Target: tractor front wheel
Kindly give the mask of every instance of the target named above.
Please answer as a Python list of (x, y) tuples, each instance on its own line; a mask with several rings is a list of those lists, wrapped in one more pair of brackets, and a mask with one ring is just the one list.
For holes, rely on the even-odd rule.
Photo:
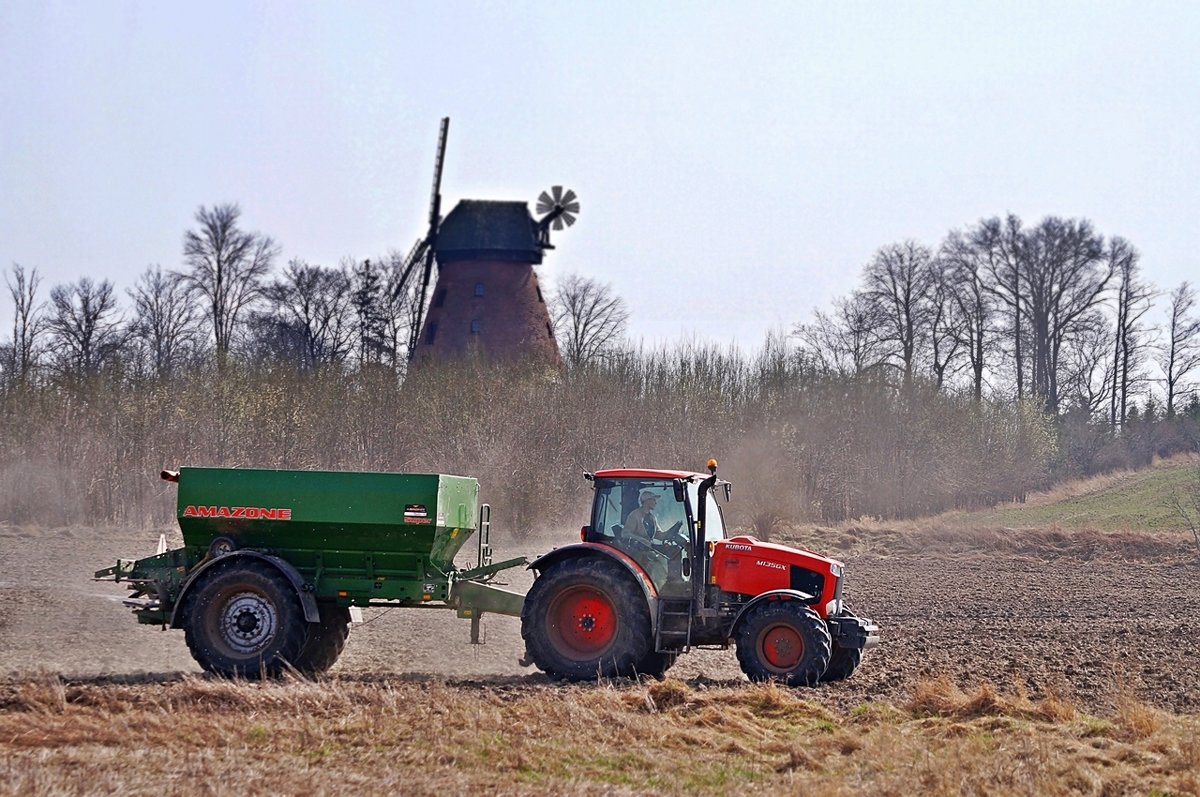
[(243, 563), (235, 562), (216, 568), (202, 576), (203, 581), (195, 585), (185, 607), (185, 638), (191, 654), (204, 670), (229, 677), (245, 677), (278, 676), (287, 666), (295, 664), (308, 638), (308, 627), (298, 595), (288, 580), (274, 568), (257, 562)]
[(595, 558), (565, 559), (550, 566), (536, 579), (525, 600), (522, 611), (522, 633), (529, 656), (538, 667), (552, 677), (568, 680), (586, 680), (602, 677), (632, 676), (651, 650), (649, 610), (641, 589), (618, 564)]
[(749, 610), (736, 632), (737, 657), (744, 673), (753, 681), (777, 680), (788, 685), (815, 686), (830, 663), (831, 649), (830, 634), (823, 620), (811, 609), (797, 601), (763, 601)]
[[(863, 650), (859, 648), (851, 648), (843, 647), (835, 642), (832, 645), (830, 662), (821, 678), (821, 682), (832, 682), (848, 679), (856, 670), (860, 664), (863, 656)], [(848, 609), (843, 609), (843, 615), (851, 617), (856, 616)]]

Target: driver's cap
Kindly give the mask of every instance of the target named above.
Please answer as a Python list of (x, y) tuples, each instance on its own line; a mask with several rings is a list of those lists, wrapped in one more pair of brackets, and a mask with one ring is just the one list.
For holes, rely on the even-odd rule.
[(657, 494), (651, 491), (647, 490), (641, 493), (639, 501), (644, 502), (650, 499), (657, 499)]

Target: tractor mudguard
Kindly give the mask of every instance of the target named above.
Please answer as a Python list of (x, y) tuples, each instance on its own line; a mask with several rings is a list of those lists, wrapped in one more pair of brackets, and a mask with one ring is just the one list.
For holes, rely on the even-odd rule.
[(618, 563), (630, 573), (642, 589), (648, 605), (652, 635), (656, 632), (658, 612), (658, 597), (657, 590), (646, 571), (630, 556), (609, 546), (592, 543), (577, 543), (553, 550), (530, 562), (527, 568), (540, 572), (550, 566), (567, 558), (588, 556), (607, 558)]
[(817, 601), (817, 597), (799, 590), (781, 589), (762, 593), (754, 598), (742, 607), (729, 627), (728, 632), (729, 639), (733, 637), (743, 618), (749, 610), (765, 601), (772, 600), (794, 600), (809, 605)]
[(318, 605), (315, 597), (311, 590), (307, 589), (303, 578), (296, 568), (283, 559), (252, 550), (239, 550), (212, 559), (190, 575), (173, 607), (169, 625), (173, 628), (182, 628), (185, 618), (179, 614), (179, 607), (183, 605), (187, 595), (200, 576), (219, 563), (226, 563), (239, 559), (254, 559), (266, 562), (282, 573), (295, 589), (303, 608), (305, 620), (311, 623), (318, 623), (321, 619)]

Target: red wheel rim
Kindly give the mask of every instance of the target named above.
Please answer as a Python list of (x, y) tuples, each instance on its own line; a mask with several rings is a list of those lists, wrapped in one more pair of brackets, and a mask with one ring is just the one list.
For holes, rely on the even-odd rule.
[(616, 612), (610, 599), (602, 592), (590, 586), (577, 586), (564, 591), (556, 597), (549, 608), (549, 620), (552, 631), (550, 638), (559, 653), (573, 659), (584, 660), (591, 659), (604, 652), (611, 644), (616, 634), (617, 626)]
[(781, 673), (785, 673), (795, 668), (804, 655), (805, 647), (803, 638), (794, 628), (788, 625), (779, 624), (766, 628), (760, 633), (758, 643), (760, 658), (769, 668)]

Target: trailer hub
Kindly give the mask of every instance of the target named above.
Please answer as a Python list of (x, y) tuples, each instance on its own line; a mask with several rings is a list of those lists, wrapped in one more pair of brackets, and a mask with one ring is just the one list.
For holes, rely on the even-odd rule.
[(227, 643), (240, 654), (252, 653), (264, 647), (274, 635), (277, 621), (274, 607), (261, 596), (255, 593), (241, 593), (233, 597), (221, 612), (220, 627), (225, 631), (223, 635)]

